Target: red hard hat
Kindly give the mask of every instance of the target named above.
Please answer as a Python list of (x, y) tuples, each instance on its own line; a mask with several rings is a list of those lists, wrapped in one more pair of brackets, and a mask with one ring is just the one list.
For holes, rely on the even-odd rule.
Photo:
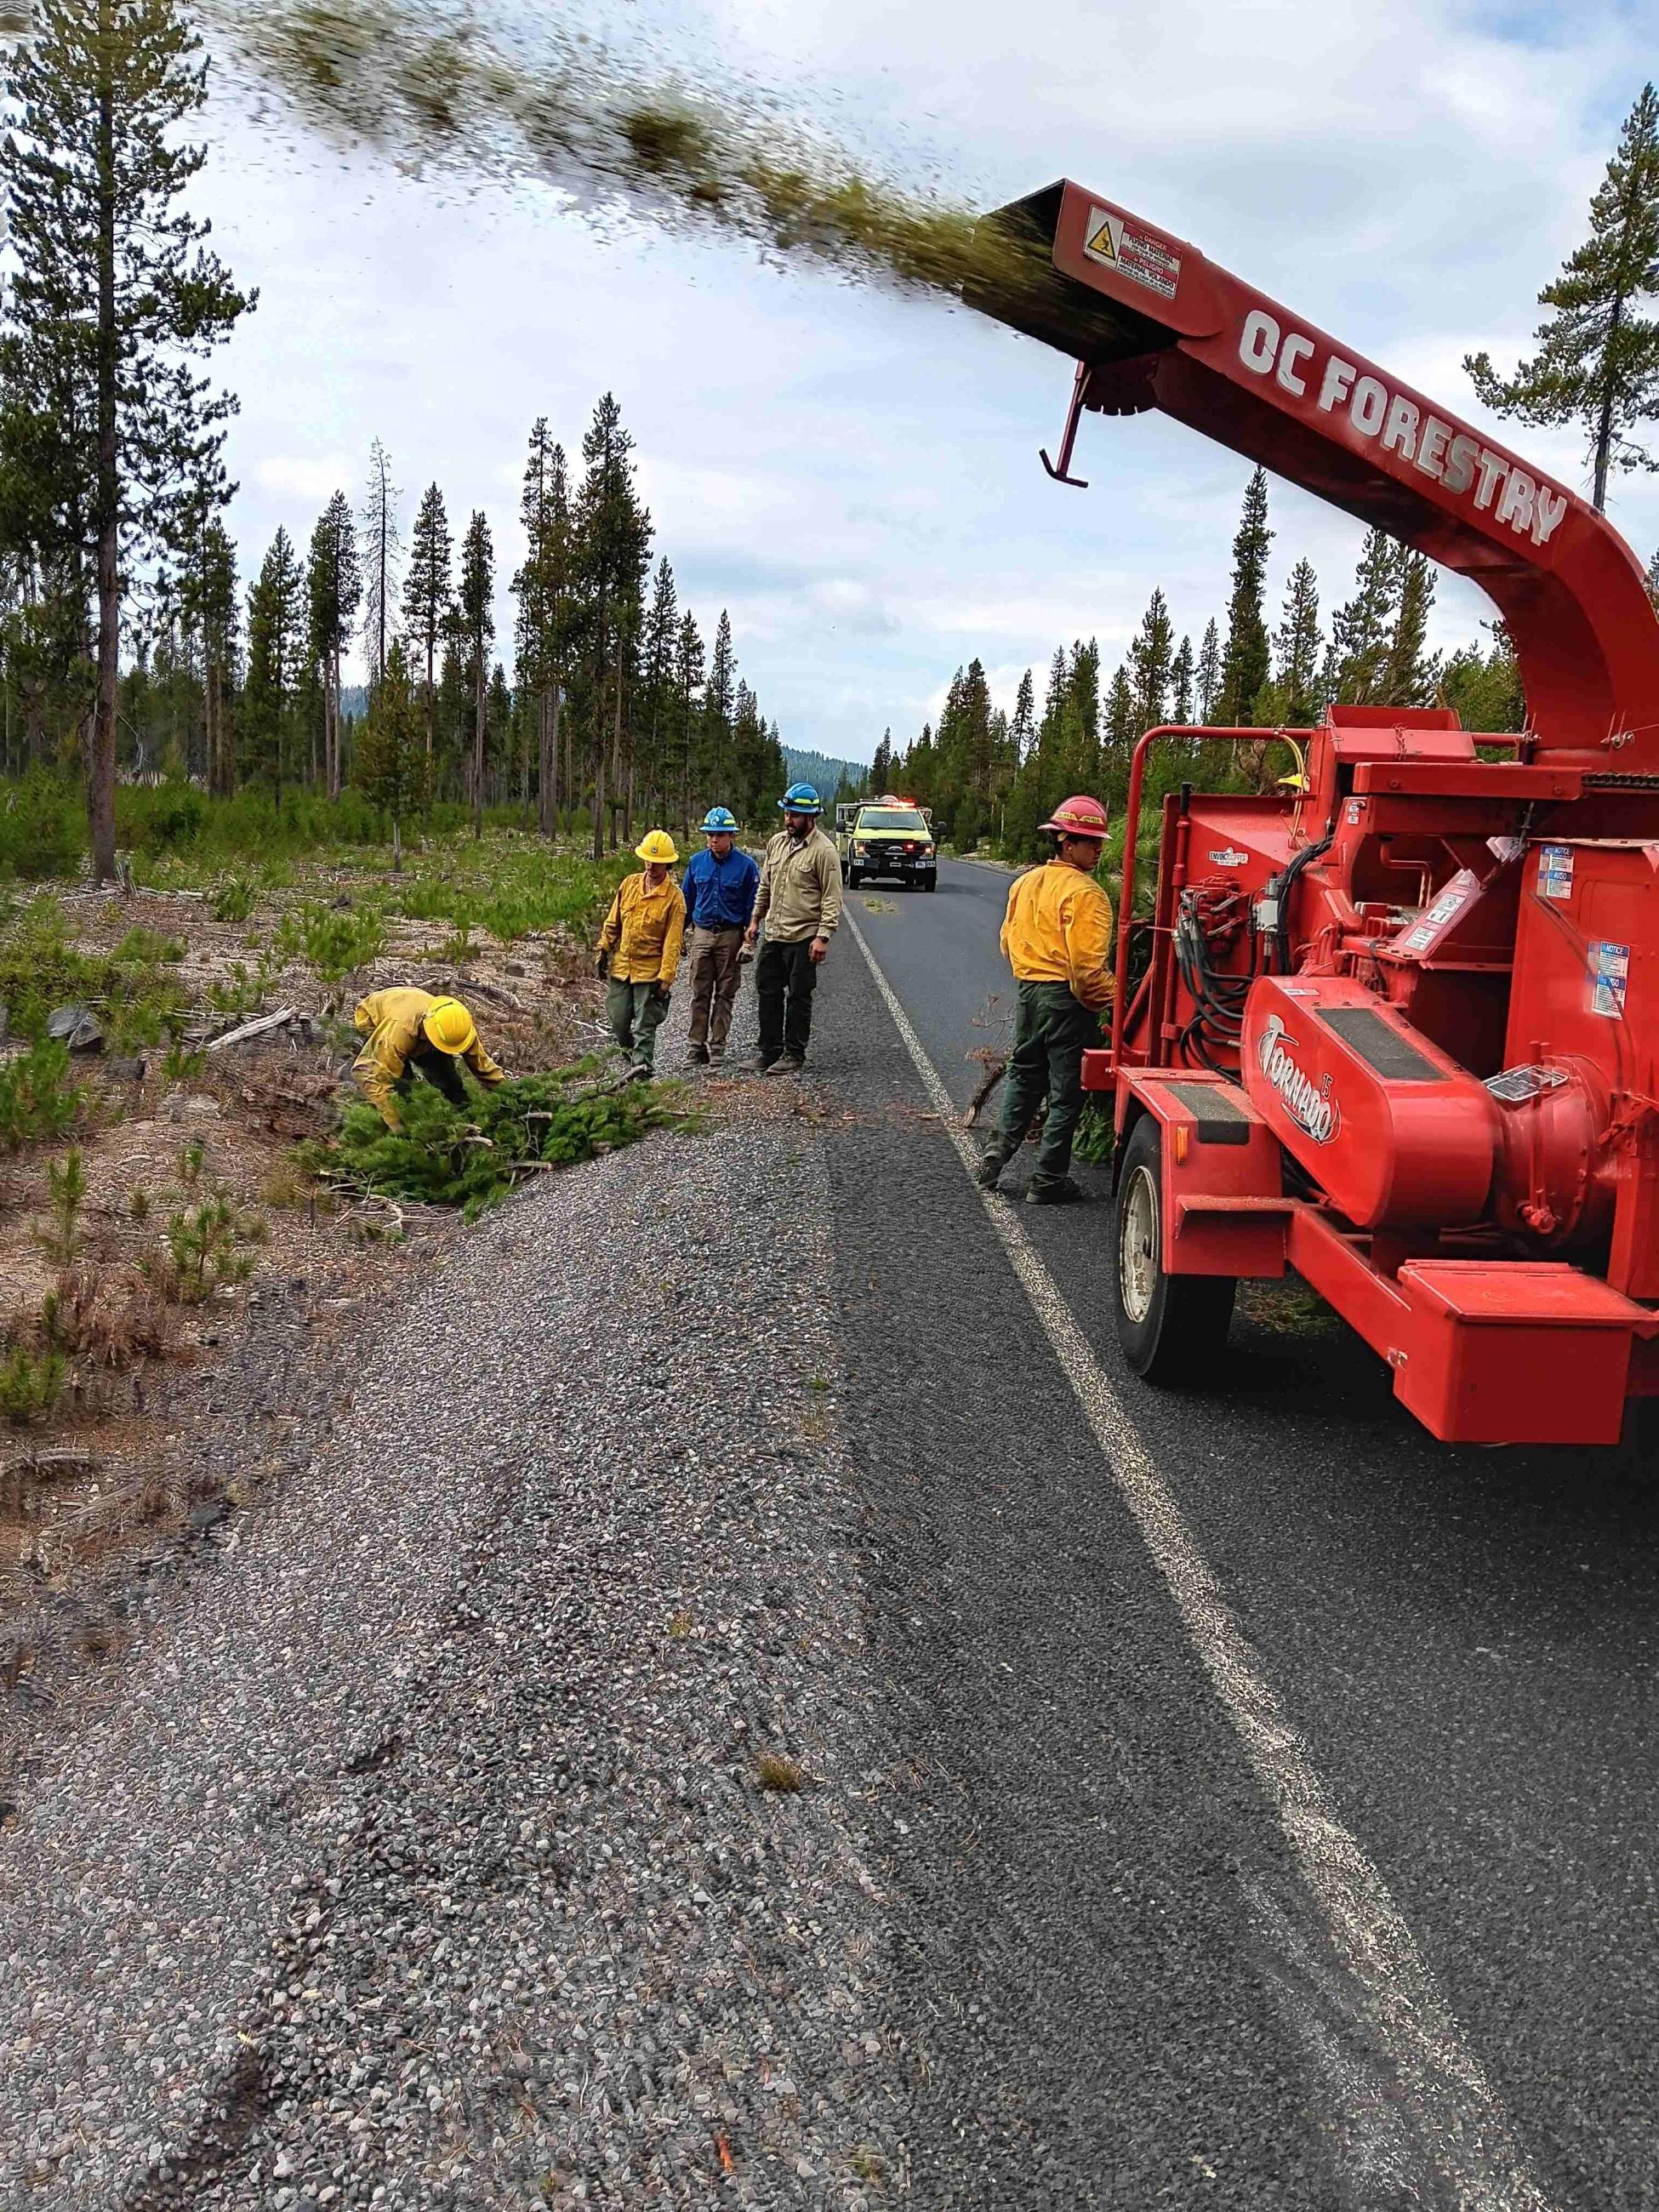
[(1104, 840), (1109, 828), (1105, 805), (1089, 794), (1079, 793), (1068, 798), (1057, 807), (1053, 817), (1038, 826), (1041, 830), (1060, 835)]

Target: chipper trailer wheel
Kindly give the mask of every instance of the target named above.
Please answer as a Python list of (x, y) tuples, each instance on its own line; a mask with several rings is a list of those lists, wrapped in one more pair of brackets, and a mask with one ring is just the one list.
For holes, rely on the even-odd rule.
[(1119, 1180), (1115, 1212), (1115, 1265), (1114, 1279), (1118, 1337), (1127, 1364), (1139, 1376), (1156, 1385), (1175, 1388), (1209, 1379), (1226, 1338), (1237, 1287), (1234, 1278), (1168, 1274), (1162, 1265), (1162, 1136), (1159, 1124), (1148, 1114), (1137, 1123), (1127, 1142)]

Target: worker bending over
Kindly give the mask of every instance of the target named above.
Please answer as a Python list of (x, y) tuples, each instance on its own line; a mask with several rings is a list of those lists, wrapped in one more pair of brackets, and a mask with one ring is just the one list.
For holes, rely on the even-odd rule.
[(1018, 1015), (1000, 1127), (976, 1173), (981, 1188), (995, 1189), (1003, 1170), (1022, 1145), (1047, 1093), (1049, 1102), (1035, 1168), (1025, 1194), (1028, 1204), (1063, 1204), (1085, 1195), (1068, 1174), (1073, 1139), (1083, 1102), (1080, 1061), (1085, 1049), (1099, 1042), (1098, 1017), (1112, 999), (1114, 982), (1109, 963), (1113, 921), (1111, 902), (1095, 878), (1108, 826), (1105, 808), (1093, 798), (1082, 794), (1066, 799), (1041, 827), (1056, 839), (1054, 859), (1018, 877), (1011, 888), (1000, 942), (1018, 982)]
[(470, 1102), (459, 1065), (463, 1060), (480, 1082), (491, 1087), (504, 1080), (504, 1072), (483, 1048), (467, 1007), (453, 997), (436, 996), (414, 987), (393, 987), (368, 995), (356, 1008), (355, 1026), (368, 1037), (351, 1073), (390, 1129), (401, 1128), (401, 1116), (394, 1094), (406, 1096), (414, 1075), (420, 1075), (457, 1106), (465, 1108)]
[(803, 1068), (810, 1037), (812, 991), (840, 916), (842, 889), (840, 863), (835, 845), (817, 825), (823, 805), (815, 788), (796, 782), (780, 800), (785, 826), (768, 843), (745, 943), (752, 947), (763, 921), (766, 939), (756, 966), (759, 1048), (747, 1067), (762, 1073), (787, 1074)]
[(607, 1012), (617, 1043), (630, 1058), (629, 1080), (647, 1080), (653, 1070), (656, 1033), (669, 1008), (672, 986), (680, 957), (685, 926), (685, 902), (668, 868), (679, 856), (672, 838), (664, 830), (651, 830), (635, 849), (644, 867), (623, 879), (612, 902), (599, 941), (596, 973), (609, 979)]
[(760, 870), (749, 854), (736, 848), (737, 820), (726, 807), (711, 805), (701, 826), (707, 847), (690, 860), (680, 881), (690, 928), (690, 976), (691, 994), (689, 1039), (690, 1060), (696, 1064), (723, 1063), (741, 971), (739, 964), (744, 931), (752, 915)]

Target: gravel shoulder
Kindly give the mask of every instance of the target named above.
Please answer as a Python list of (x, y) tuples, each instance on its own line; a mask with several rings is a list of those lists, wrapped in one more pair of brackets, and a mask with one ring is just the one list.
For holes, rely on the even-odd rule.
[(752, 1085), (753, 1107), (719, 1104), (700, 1136), (667, 1136), (539, 1184), (444, 1249), (356, 1339), (354, 1387), (304, 1468), (207, 1542), (169, 1604), (136, 1621), (118, 1680), (41, 1760), (0, 1831), (0, 2201), (52, 2208), (459, 2208), (614, 2203), (866, 2206), (907, 2185), (905, 2065), (868, 1831), (885, 1782), (860, 1593), (865, 1513), (838, 1433), (836, 1340), (822, 1206), (823, 1140), (811, 1115)]

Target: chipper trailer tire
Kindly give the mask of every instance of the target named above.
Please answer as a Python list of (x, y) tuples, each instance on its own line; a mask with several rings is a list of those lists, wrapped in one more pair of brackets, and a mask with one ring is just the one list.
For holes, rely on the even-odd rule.
[(1118, 1338), (1127, 1363), (1133, 1372), (1153, 1385), (1180, 1388), (1215, 1382), (1225, 1347), (1237, 1287), (1236, 1278), (1168, 1273), (1163, 1267), (1162, 1223), (1163, 1143), (1158, 1126), (1148, 1116), (1137, 1122), (1125, 1150), (1118, 1176), (1114, 1221), (1115, 1266), (1113, 1281)]
[(1082, 415), (1164, 411), (1469, 579), (1491, 598), (1513, 644), (1528, 704), (1521, 733), (1467, 732), (1449, 709), (1335, 704), (1308, 730), (1152, 729), (1134, 748), (1127, 798), (1120, 917), (1133, 916), (1143, 789), (1152, 750), (1291, 743), (1297, 773), (1267, 792), (1205, 793), (1197, 771), (1160, 800), (1149, 961), (1130, 983), (1128, 927), (1120, 928), (1109, 1044), (1085, 1056), (1084, 1086), (1110, 1099), (1119, 1152), (1113, 1272), (1125, 1355), (1147, 1381), (1213, 1380), (1236, 1280), (1300, 1273), (1383, 1359), (1402, 1405), (1449, 1443), (1616, 1443), (1631, 1398), (1659, 1395), (1659, 624), (1639, 561), (1601, 514), (1509, 450), (1154, 225), (1069, 181), (1057, 184), (986, 219), (1022, 251), (987, 256), (969, 302), (1072, 357), (1076, 374), (1053, 477), (1067, 483)]

